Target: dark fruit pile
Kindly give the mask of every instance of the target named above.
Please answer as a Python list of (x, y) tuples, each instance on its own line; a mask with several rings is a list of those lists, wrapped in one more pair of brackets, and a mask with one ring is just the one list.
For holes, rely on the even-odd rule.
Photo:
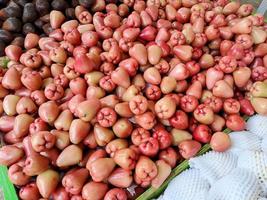
[(7, 44), (14, 44), (22, 47), (24, 38), (27, 33), (35, 33), (43, 35), (48, 35), (52, 30), (49, 21), (49, 12), (52, 10), (56, 10), (60, 11), (64, 13), (67, 19), (75, 19), (74, 9), (77, 5), (81, 5), (86, 8), (90, 8), (94, 4), (95, 0), (36, 0), (32, 1), (26, 0), (14, 0), (10, 1), (4, 0), (0, 0), (0, 27), (0, 56), (4, 56), (4, 49)]

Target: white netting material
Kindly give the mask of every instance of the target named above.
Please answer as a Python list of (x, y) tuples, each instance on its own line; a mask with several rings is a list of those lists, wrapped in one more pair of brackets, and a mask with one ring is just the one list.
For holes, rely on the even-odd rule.
[(231, 149), (227, 152), (231, 152), (237, 155), (239, 155), (239, 153), (245, 150), (250, 150), (254, 151), (262, 149), (261, 148), (261, 141), (259, 137), (253, 133), (246, 131), (237, 131), (239, 132), (234, 132), (230, 133), (231, 143)]
[(236, 168), (237, 169), (232, 170), (229, 174), (225, 176), (212, 185), (212, 186), (208, 194), (207, 200), (258, 200), (261, 192), (261, 188), (259, 183), (258, 180), (254, 174), (254, 173), (249, 170)]
[(266, 153), (267, 153), (267, 134), (263, 136), (261, 143), (261, 150)]
[(223, 153), (223, 154), (218, 152), (212, 151), (209, 152), (201, 156), (193, 158), (189, 160), (189, 164), (191, 168), (199, 169), (203, 177), (208, 180), (210, 184), (212, 184), (216, 181), (223, 176), (227, 174), (236, 167), (237, 163), (237, 159), (235, 155), (229, 152)]
[(175, 178), (169, 185), (164, 194), (160, 199), (161, 200), (197, 200), (205, 200), (207, 195), (208, 189), (209, 191), (210, 186), (206, 180), (201, 177), (200, 172), (199, 170), (195, 169), (188, 169)]
[(263, 193), (265, 196), (267, 193), (267, 154), (261, 151), (243, 151), (240, 155), (238, 161), (237, 167), (247, 169), (254, 173), (258, 179), (262, 187)]
[[(230, 134), (232, 145), (231, 149), (229, 151), (222, 153), (215, 152), (213, 151), (205, 154), (205, 155), (190, 159), (189, 163), (191, 168), (182, 173), (171, 182), (163, 195), (158, 199), (163, 200), (234, 200), (267, 200), (267, 117), (256, 115), (247, 120), (247, 131), (234, 132)], [(211, 183), (212, 187), (208, 190)]]
[(252, 117), (247, 121), (247, 130), (250, 131), (250, 132), (255, 134), (261, 138), (263, 138), (267, 133), (267, 118), (266, 116), (256, 115)]

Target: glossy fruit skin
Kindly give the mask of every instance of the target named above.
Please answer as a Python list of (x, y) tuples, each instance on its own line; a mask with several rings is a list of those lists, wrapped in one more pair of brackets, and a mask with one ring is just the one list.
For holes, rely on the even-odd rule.
[(65, 187), (58, 187), (52, 194), (52, 196), (55, 200), (60, 199), (67, 199), (69, 198), (69, 194), (67, 192), (64, 188)]
[(129, 187), (132, 183), (133, 182), (132, 171), (123, 169), (124, 168), (117, 168), (111, 173), (108, 179), (108, 182), (114, 186), (117, 187), (121, 188), (125, 188)]
[(152, 179), (156, 177), (157, 173), (157, 168), (155, 164), (152, 160), (145, 156), (141, 156), (138, 161), (135, 170), (135, 181), (140, 182), (141, 186), (146, 186)]
[(67, 192), (68, 192), (74, 195), (80, 193), (82, 189), (83, 184), (84, 185), (86, 180), (89, 175), (88, 171), (85, 169), (83, 168), (79, 168), (81, 169), (74, 169), (70, 171), (64, 176), (62, 180), (62, 184)]
[(212, 134), (210, 128), (208, 126), (204, 125), (200, 124), (202, 125), (197, 126), (193, 133), (193, 138), (198, 141), (202, 143), (206, 143), (210, 142), (212, 136), (210, 135)]
[(148, 130), (152, 129), (155, 124), (156, 124), (155, 115), (151, 112), (146, 112), (143, 114), (135, 116), (135, 119), (138, 124), (143, 128), (147, 130)]
[(149, 131), (139, 127), (139, 128), (134, 129), (132, 132), (131, 136), (131, 140), (134, 145), (139, 145), (143, 142), (147, 140), (150, 136), (150, 132)]
[(191, 112), (195, 110), (195, 109), (198, 105), (198, 101), (197, 101), (196, 97), (190, 95), (186, 95), (182, 97), (180, 103), (180, 105), (183, 111), (187, 112)]
[(129, 107), (132, 112), (132, 113), (136, 115), (144, 113), (147, 109), (148, 105), (147, 100), (145, 97), (140, 95), (141, 96), (135, 96), (134, 99), (133, 97), (129, 103)]
[(156, 177), (152, 180), (151, 185), (156, 188), (159, 188), (166, 179), (167, 179), (171, 172), (171, 166), (168, 164), (163, 160), (159, 160), (155, 162), (157, 163), (156, 164), (158, 171), (158, 173)]
[(138, 155), (137, 154), (134, 150), (129, 148), (124, 148), (126, 149), (123, 149), (116, 151), (113, 160), (114, 158), (115, 163), (121, 167), (122, 168), (126, 170), (131, 170), (135, 168), (136, 164), (136, 160), (138, 159)]
[(209, 97), (204, 100), (204, 104), (205, 104), (211, 107), (214, 112), (217, 113), (223, 108), (223, 100), (217, 97), (213, 96), (211, 97)]
[(106, 145), (105, 149), (108, 154), (110, 154), (111, 157), (113, 157), (116, 151), (121, 149), (129, 147), (128, 146), (128, 141), (125, 139), (115, 139), (113, 140)]
[(224, 102), (224, 111), (228, 114), (232, 114), (239, 113), (240, 109), (240, 104), (238, 100), (232, 99), (226, 99)]
[(107, 107), (108, 108), (103, 108), (98, 112), (97, 116), (98, 124), (99, 122), (101, 126), (106, 127), (110, 127), (114, 125), (114, 124), (117, 120), (117, 116), (116, 112), (112, 109)]
[(88, 73), (92, 71), (94, 67), (94, 65), (93, 61), (88, 58), (85, 54), (78, 54), (75, 58), (75, 70), (80, 73), (83, 74)]
[[(229, 136), (220, 132), (227, 128), (237, 132), (245, 129), (245, 121), (243, 115), (251, 116), (255, 113), (267, 115), (267, 62), (266, 25), (262, 16), (252, 15), (253, 7), (248, 4), (241, 5), (237, 2), (229, 2), (224, 0), (210, 1), (184, 0), (155, 1), (111, 0), (78, 0), (67, 2), (63, 0), (43, 1), (37, 0), (31, 3), (21, 0), (8, 2), (0, 0), (0, 4), (5, 6), (0, 10), (0, 55), (7, 55), (0, 61), (0, 101), (0, 127), (6, 145), (0, 149), (0, 163), (9, 167), (8, 174), (12, 183), (19, 186), (21, 199), (33, 199), (48, 198), (69, 200), (116, 199), (133, 199), (147, 187), (158, 188), (170, 174), (171, 168), (175, 168), (183, 160), (197, 156), (202, 146), (209, 143), (213, 150), (220, 152), (226, 151), (230, 146)], [(136, 195), (129, 194), (128, 189), (136, 184)]]
[(127, 138), (131, 133), (133, 128), (131, 123), (125, 118), (122, 118), (118, 120), (117, 121), (113, 126), (112, 129), (115, 135), (120, 138)]
[(144, 142), (139, 145), (139, 148), (142, 154), (147, 156), (152, 157), (156, 155), (159, 149), (159, 143), (157, 139), (153, 138), (148, 138), (148, 140)]
[(112, 188), (114, 189), (109, 190), (106, 194), (104, 198), (104, 200), (111, 200), (115, 198), (119, 200), (127, 200), (127, 197), (126, 192), (122, 189), (116, 188)]
[(99, 183), (91, 181), (86, 184), (85, 185), (82, 190), (82, 197), (85, 199), (96, 199), (100, 200), (100, 199), (104, 198), (105, 195), (108, 190), (108, 188), (107, 184), (101, 183), (101, 182)]
[(204, 104), (200, 104), (196, 109), (193, 114), (196, 120), (201, 123), (208, 125), (212, 123), (214, 120), (214, 113), (212, 109), (208, 106)]
[(179, 151), (183, 158), (188, 159), (195, 156), (200, 149), (201, 148), (201, 144), (199, 142), (192, 140), (188, 140), (181, 142), (179, 145)]
[(226, 122), (226, 126), (230, 129), (234, 131), (240, 131), (245, 129), (245, 124), (246, 126), (244, 119), (240, 116), (236, 114), (231, 114), (233, 115), (229, 115), (227, 118)]
[(187, 129), (189, 124), (188, 125), (189, 121), (187, 114), (181, 110), (179, 110), (175, 112), (174, 116), (169, 119), (170, 123), (174, 128), (179, 129)]
[(245, 114), (249, 116), (253, 115), (255, 112), (254, 108), (253, 107), (248, 99), (243, 99), (239, 100), (241, 108), (240, 106), (240, 112)]
[(106, 179), (110, 175), (113, 170), (115, 166), (115, 162), (110, 158), (100, 158), (91, 163), (89, 170), (91, 176), (94, 181), (99, 182), (100, 182)]
[(9, 166), (15, 163), (21, 159), (24, 153), (23, 150), (15, 146), (8, 145), (6, 146), (1, 147), (0, 152), (0, 161), (1, 165)]
[(217, 133), (214, 133), (211, 139), (210, 143), (211, 147), (214, 151), (223, 152), (230, 148), (231, 146), (231, 141), (229, 135), (225, 134), (227, 133), (219, 132), (215, 132)]
[(159, 158), (162, 160), (163, 160), (171, 166), (172, 168), (176, 166), (176, 161), (177, 163), (178, 157), (177, 152), (171, 147), (170, 147), (166, 149), (161, 151), (159, 154)]
[(222, 117), (218, 115), (215, 115), (214, 120), (214, 121), (211, 125), (211, 129), (214, 131), (222, 131), (224, 126), (225, 126), (225, 119)]
[(8, 170), (8, 176), (11, 182), (14, 184), (22, 186), (30, 182), (30, 176), (25, 173), (23, 167), (24, 163), (25, 165), (25, 160), (22, 160), (10, 166)]
[(170, 145), (171, 147), (171, 134), (169, 133), (164, 129), (159, 128), (158, 130), (154, 130), (153, 134), (153, 138), (157, 139), (159, 144), (159, 149), (165, 149), (169, 147)]
[[(175, 112), (176, 107), (176, 103), (174, 99), (170, 97), (166, 96), (168, 97), (164, 97), (158, 101), (157, 102), (155, 105), (155, 112), (156, 112), (158, 117), (162, 119), (167, 119), (171, 117)], [(164, 110), (163, 108), (164, 106)]]
[(46, 150), (51, 149), (54, 145), (56, 141), (56, 137), (54, 135), (47, 131), (41, 131), (36, 133), (31, 137), (31, 141), (33, 149), (37, 152), (45, 151)]
[(20, 189), (19, 193), (19, 197), (24, 200), (24, 199), (27, 200), (25, 199), (34, 200), (40, 198), (40, 194), (36, 185), (37, 184), (33, 182), (31, 183), (30, 183)]

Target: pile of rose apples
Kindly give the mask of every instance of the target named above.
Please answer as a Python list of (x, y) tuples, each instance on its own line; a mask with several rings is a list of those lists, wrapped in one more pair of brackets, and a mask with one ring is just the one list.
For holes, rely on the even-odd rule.
[(229, 137), (222, 131), (226, 128), (236, 131), (243, 130), (245, 126), (244, 115), (250, 116), (256, 113), (267, 115), (267, 26), (262, 15), (254, 14), (252, 5), (224, 0), (126, 0), (120, 2), (97, 0), (90, 10), (80, 5), (75, 7), (75, 19), (68, 20), (62, 11), (52, 10), (49, 15), (51, 30), (46, 38), (34, 33), (27, 34), (22, 45), (12, 44), (6, 46), (5, 53), (9, 61), (7, 67), (0, 70), (0, 128), (5, 144), (0, 150), (0, 164), (8, 166), (8, 175), (11, 182), (17, 186), (20, 199), (27, 200), (47, 199), (64, 200), (120, 200), (133, 199), (148, 186), (159, 187), (169, 175), (172, 169), (182, 160), (195, 156), (204, 144), (209, 143), (215, 151), (225, 151), (230, 145)]

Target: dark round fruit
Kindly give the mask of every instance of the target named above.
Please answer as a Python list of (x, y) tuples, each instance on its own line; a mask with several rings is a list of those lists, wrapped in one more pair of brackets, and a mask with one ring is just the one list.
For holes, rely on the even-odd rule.
[(35, 20), (34, 24), (37, 28), (41, 30), (44, 24), (45, 24), (40, 18), (36, 20)]
[(12, 17), (11, 17), (6, 20), (4, 22), (2, 26), (3, 29), (8, 31), (15, 32), (20, 32), (22, 27), (22, 23), (19, 19)]
[(53, 0), (51, 4), (52, 8), (56, 10), (63, 11), (67, 8), (69, 7), (67, 1), (63, 0)]
[(16, 0), (16, 3), (21, 6), (24, 7), (28, 2), (28, 0)]
[(13, 37), (11, 33), (5, 30), (1, 29), (0, 30), (0, 41), (2, 41), (7, 44), (8, 43), (10, 43), (12, 41)]
[(112, 3), (117, 4), (119, 3), (119, 0), (105, 0), (106, 4)]
[(73, 8), (79, 5), (79, 0), (71, 0), (71, 7), (73, 7)]
[(9, 0), (0, 0), (0, 6), (2, 7), (6, 6)]
[(8, 18), (8, 15), (4, 8), (0, 10), (0, 21), (4, 20)]
[(53, 30), (51, 26), (50, 27), (50, 23), (46, 23), (43, 27), (43, 30), (46, 35), (49, 35)]
[(5, 51), (5, 43), (0, 40), (0, 56), (4, 56), (5, 54), (4, 49)]
[(95, 0), (79, 0), (79, 4), (87, 8), (90, 8), (95, 2)]
[(4, 9), (7, 14), (7, 18), (10, 17), (18, 17), (18, 18), (22, 16), (22, 10), (19, 5), (12, 1), (10, 1), (10, 2), (6, 8), (4, 8)]
[(12, 36), (13, 34), (13, 38), (19, 37), (23, 37), (25, 36), (21, 33), (13, 33)]
[(50, 16), (51, 15), (47, 14), (39, 18), (44, 22), (46, 23), (50, 22)]
[(24, 7), (22, 19), (24, 23), (28, 22), (32, 22), (36, 20), (37, 16), (38, 18), (37, 12), (33, 3), (27, 3)]
[(41, 33), (40, 38), (48, 36), (44, 33)]
[(74, 19), (75, 17), (75, 12), (74, 8), (68, 8), (65, 10), (65, 14), (68, 19)]
[(27, 23), (23, 25), (23, 34), (25, 35), (29, 33), (35, 33), (36, 31), (36, 30), (35, 26), (31, 23)]
[(48, 1), (46, 0), (36, 0), (35, 5), (37, 11), (40, 15), (41, 16), (42, 16), (49, 13), (50, 9), (50, 6)]
[(15, 38), (11, 43), (11, 44), (16, 45), (22, 47), (24, 46), (24, 37), (21, 37), (19, 36)]

